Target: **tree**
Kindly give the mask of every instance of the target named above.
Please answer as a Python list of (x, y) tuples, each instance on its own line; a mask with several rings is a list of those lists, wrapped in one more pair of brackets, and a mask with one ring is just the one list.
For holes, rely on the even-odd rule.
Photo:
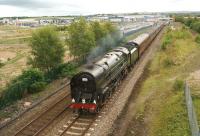
[(48, 72), (53, 68), (57, 67), (59, 65), (63, 62), (64, 52), (65, 54), (65, 49), (61, 41), (57, 32), (56, 32), (54, 27), (48, 26), (34, 31), (32, 34), (32, 36), (30, 44), (32, 57), (29, 58), (29, 63), (33, 65), (32, 66), (40, 69), (44, 72)]
[(104, 26), (103, 25), (103, 24), (96, 21), (95, 22), (91, 22), (91, 28), (95, 35), (95, 41), (97, 42), (107, 35), (108, 33), (108, 32)]
[(175, 22), (179, 22), (184, 23), (184, 17), (182, 16), (175, 16)]
[(195, 22), (191, 24), (191, 28), (195, 31), (198, 31), (196, 32), (200, 33), (200, 22)]
[(111, 22), (104, 22), (104, 24), (103, 24), (105, 29), (106, 29), (108, 34), (112, 34), (112, 33), (117, 31), (116, 25), (115, 27)]
[(88, 24), (84, 18), (80, 18), (72, 23), (71, 24), (68, 28), (68, 35), (66, 39), (67, 44), (69, 48), (71, 55), (75, 56), (76, 57), (84, 57), (90, 52), (92, 48), (96, 46), (95, 41), (95, 36), (93, 32), (92, 30), (91, 32), (91, 28)]

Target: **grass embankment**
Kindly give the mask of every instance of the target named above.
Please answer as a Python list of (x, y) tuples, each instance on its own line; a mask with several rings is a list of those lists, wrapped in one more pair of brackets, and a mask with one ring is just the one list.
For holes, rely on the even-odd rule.
[[(190, 132), (185, 101), (183, 88), (185, 80), (189, 77), (191, 73), (199, 69), (200, 69), (200, 61), (198, 61), (200, 56), (200, 46), (195, 42), (195, 38), (190, 31), (184, 27), (175, 26), (175, 30), (166, 29), (164, 36), (162, 40), (162, 45), (160, 50), (155, 54), (154, 58), (149, 65), (146, 70), (147, 75), (142, 83), (140, 83), (139, 90), (140, 93), (138, 98), (140, 102), (137, 111), (138, 111), (135, 120), (139, 120), (140, 124), (144, 124), (147, 131), (150, 136), (189, 136)], [(132, 126), (127, 132), (128, 135), (131, 135), (134, 130)], [(195, 105), (200, 105), (200, 100), (198, 99), (194, 101)]]

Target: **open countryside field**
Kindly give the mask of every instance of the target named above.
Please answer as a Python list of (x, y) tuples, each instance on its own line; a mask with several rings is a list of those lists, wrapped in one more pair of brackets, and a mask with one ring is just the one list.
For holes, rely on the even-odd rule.
[(6, 83), (9, 83), (9, 81), (21, 73), (23, 69), (27, 68), (26, 64), (27, 60), (26, 59), (29, 53), (28, 40), (30, 38), (32, 29), (28, 28), (22, 28), (14, 26), (8, 25), (4, 25), (6, 26), (0, 26), (0, 61), (2, 64), (1, 68), (0, 69), (0, 90), (1, 90), (5, 87)]

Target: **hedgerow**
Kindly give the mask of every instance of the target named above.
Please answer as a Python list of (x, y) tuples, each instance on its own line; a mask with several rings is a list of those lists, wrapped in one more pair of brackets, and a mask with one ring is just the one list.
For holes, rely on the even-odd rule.
[(46, 85), (52, 81), (61, 77), (71, 77), (77, 72), (77, 68), (79, 63), (72, 62), (68, 62), (60, 65), (47, 73), (44, 74), (43, 72), (37, 69), (33, 68), (31, 68), (22, 72), (22, 74), (11, 81), (6, 87), (3, 92), (0, 96), (0, 109), (4, 108), (4, 107), (9, 105), (15, 102), (16, 101), (21, 99), (26, 96), (30, 94), (33, 94), (41, 91), (45, 89)]

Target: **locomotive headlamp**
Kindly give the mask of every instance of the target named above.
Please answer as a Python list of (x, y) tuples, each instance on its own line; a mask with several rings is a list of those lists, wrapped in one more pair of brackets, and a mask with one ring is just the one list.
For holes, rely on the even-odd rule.
[(73, 103), (75, 103), (75, 99), (73, 97), (72, 102)]
[(89, 80), (86, 78), (82, 78), (83, 83), (84, 82), (87, 82)]
[(96, 104), (96, 100), (94, 100), (93, 103)]
[(85, 99), (82, 99), (82, 103), (85, 103)]

